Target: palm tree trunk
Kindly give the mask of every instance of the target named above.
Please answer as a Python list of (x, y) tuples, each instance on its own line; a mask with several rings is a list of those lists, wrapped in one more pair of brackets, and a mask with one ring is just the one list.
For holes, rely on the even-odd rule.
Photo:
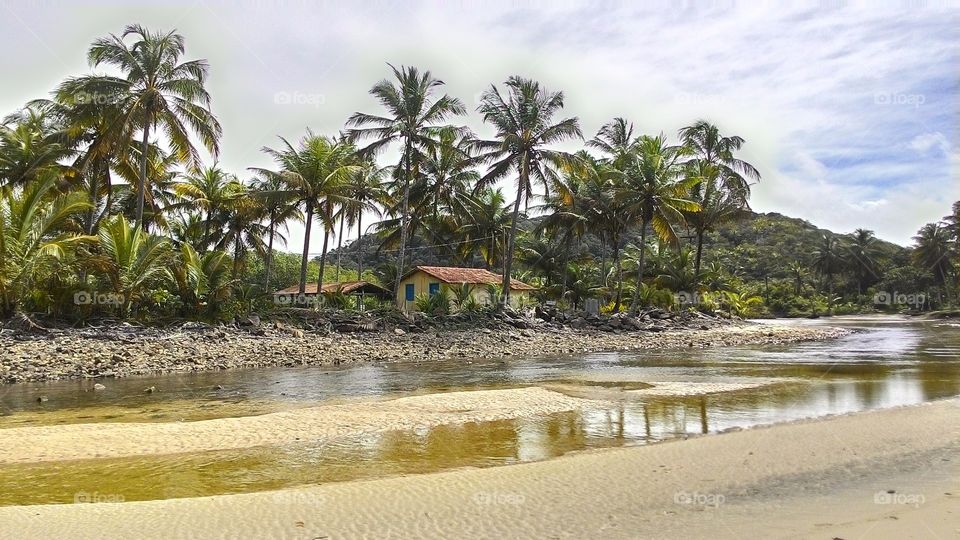
[(703, 245), (704, 232), (701, 228), (697, 228), (696, 235), (697, 233), (697, 241), (695, 261), (695, 268), (693, 282), (693, 291), (690, 292), (696, 295), (700, 292), (698, 290), (701, 267), (701, 260)]
[(410, 162), (412, 152), (411, 143), (408, 138), (405, 144), (405, 154), (404, 158), (405, 166), (405, 174), (403, 192), (403, 197), (401, 215), (401, 242), (398, 256), (397, 271), (397, 278), (394, 285), (394, 293), (395, 301), (399, 296), (399, 289), (402, 278), (404, 274), (404, 262), (408, 231), (407, 226), (409, 206), (409, 195), (412, 171)]
[(141, 159), (140, 168), (139, 189), (136, 218), (138, 223), (145, 227), (143, 217), (145, 197), (145, 193), (147, 182), (148, 149), (150, 128), (150, 119), (149, 114), (146, 117), (142, 136)]
[(340, 282), (340, 275), (342, 251), (342, 247), (343, 231), (345, 219), (345, 212), (342, 212), (338, 236), (338, 240), (337, 251), (338, 251), (336, 264), (335, 279), (334, 281), (338, 283)]
[(323, 226), (324, 238), (322, 246), (317, 284), (317, 299), (320, 300), (322, 292), (322, 287), (324, 278), (325, 266), (325, 260), (328, 248), (329, 232), (328, 226), (329, 222), (329, 209), (325, 211), (327, 219), (323, 219)]
[(361, 241), (363, 233), (362, 224), (362, 210), (358, 213), (357, 220), (358, 233), (357, 242), (357, 249), (358, 271), (358, 279), (362, 281), (363, 269), (363, 255)]
[(308, 203), (305, 224), (305, 233), (300, 272), (299, 293), (302, 296), (305, 292), (305, 288), (307, 276), (308, 257), (311, 229), (313, 214), (313, 209), (312, 205)]
[(208, 244), (210, 240), (210, 231), (212, 216), (212, 209), (205, 212), (204, 227), (204, 235), (201, 242), (201, 246), (204, 253), (207, 249)]
[(606, 244), (604, 236), (600, 234), (601, 246), (601, 265), (600, 269), (601, 273), (601, 281), (603, 286), (606, 287), (607, 285), (606, 258)]
[(234, 241), (234, 257), (232, 270), (231, 275), (231, 279), (235, 280), (239, 271), (239, 267), (241, 256), (243, 243), (239, 230), (236, 237)]
[(273, 252), (273, 247), (276, 223), (275, 222), (275, 215), (272, 213), (270, 222), (268, 238), (268, 248), (265, 260), (265, 278), (264, 291), (269, 291), (271, 287), (270, 286)]
[(570, 232), (568, 231), (565, 237), (565, 247), (561, 265), (562, 279), (560, 294), (559, 300), (563, 300), (566, 292), (568, 275), (569, 253), (571, 241), (572, 240)]
[(638, 310), (641, 291), (643, 282), (643, 278), (645, 259), (645, 243), (648, 221), (644, 220), (641, 225), (640, 252), (638, 264), (638, 270), (636, 290), (631, 305), (630, 311), (635, 312)]
[(617, 281), (618, 285), (615, 300), (614, 312), (619, 312), (621, 304), (623, 285), (623, 276), (619, 242), (619, 235), (613, 235), (614, 243), (612, 253), (615, 267), (617, 274)]
[(503, 298), (502, 307), (508, 306), (510, 301), (511, 270), (519, 211), (524, 188), (527, 184), (528, 178), (528, 165), (526, 157), (524, 155), (520, 170), (520, 180), (518, 186), (517, 194), (512, 215), (510, 232), (508, 242), (507, 251), (504, 255), (504, 270), (502, 278)]

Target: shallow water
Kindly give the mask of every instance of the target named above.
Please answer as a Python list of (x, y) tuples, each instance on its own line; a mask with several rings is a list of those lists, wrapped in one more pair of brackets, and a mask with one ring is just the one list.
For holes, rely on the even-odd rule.
[[(104, 391), (93, 392), (90, 380), (0, 386), (0, 437), (5, 427), (87, 422), (170, 422), (256, 414), (325, 403), (388, 398), (404, 395), (536, 385), (580, 387), (577, 395), (605, 399), (584, 410), (534, 418), (440, 426), (428, 430), (346, 438), (322, 445), (307, 442), (242, 450), (160, 456), (0, 466), (0, 504), (68, 503), (85, 496), (138, 500), (257, 491), (298, 485), (436, 471), (465, 466), (484, 467), (550, 458), (578, 450), (627, 445), (781, 421), (917, 403), (960, 394), (960, 327), (956, 323), (891, 317), (847, 317), (816, 321), (772, 321), (764, 324), (823, 324), (855, 328), (860, 332), (838, 340), (774, 346), (594, 354), (584, 356), (502, 361), (479, 360), (416, 364), (379, 364), (342, 368), (278, 368), (108, 380)], [(658, 382), (747, 383), (758, 381), (775, 383), (739, 391), (693, 397), (639, 396), (632, 391)], [(144, 393), (152, 385), (158, 392)], [(40, 394), (49, 401), (37, 403)]]

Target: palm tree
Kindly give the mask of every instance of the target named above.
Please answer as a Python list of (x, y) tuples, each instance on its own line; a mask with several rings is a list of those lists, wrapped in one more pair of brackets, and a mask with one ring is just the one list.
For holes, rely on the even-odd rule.
[(227, 201), (222, 214), (223, 233), (215, 249), (225, 251), (232, 243), (233, 255), (233, 262), (230, 279), (235, 280), (248, 252), (248, 247), (252, 247), (257, 253), (265, 256), (266, 248), (262, 239), (268, 234), (267, 227), (261, 224), (268, 214), (267, 209), (261, 204), (262, 200), (251, 195), (249, 188), (235, 179), (227, 189), (231, 196)]
[[(954, 268), (951, 260), (952, 250), (952, 240), (949, 228), (940, 223), (928, 223), (921, 228), (913, 238), (916, 246), (913, 252), (913, 258), (915, 263), (929, 270), (933, 275), (936, 283), (940, 285), (946, 285), (948, 281), (947, 277)], [(949, 288), (947, 288), (948, 294), (947, 300), (949, 301)]]
[[(318, 291), (322, 284), (325, 258), (329, 233), (332, 227), (334, 208), (343, 201), (343, 190), (351, 175), (356, 173), (361, 168), (356, 165), (355, 148), (348, 142), (315, 135), (309, 129), (297, 148), (281, 137), (285, 148), (279, 151), (265, 146), (263, 150), (279, 164), (286, 192), (297, 207), (303, 206), (305, 213), (305, 233), (301, 264), (299, 290), (301, 296), (305, 291), (311, 228), (315, 215), (321, 218), (321, 223), (324, 229), (324, 241), (318, 280)], [(268, 174), (266, 169), (253, 168), (256, 173)]]
[(787, 270), (794, 281), (795, 295), (800, 296), (804, 283), (804, 279), (808, 274), (807, 267), (798, 260), (794, 260), (788, 265)]
[[(571, 244), (573, 240), (580, 241), (592, 227), (589, 216), (592, 206), (589, 190), (594, 184), (593, 180), (596, 176), (595, 161), (585, 152), (581, 151), (575, 155), (583, 166), (565, 167), (563, 183), (566, 189), (554, 192), (545, 197), (545, 203), (536, 208), (545, 214), (538, 227), (556, 239), (560, 239), (564, 246), (562, 268), (566, 269), (570, 260)], [(559, 299), (565, 298), (568, 272), (562, 271)]]
[(132, 301), (139, 300), (140, 296), (149, 283), (161, 275), (165, 270), (165, 258), (169, 245), (164, 237), (146, 234), (140, 225), (131, 225), (123, 215), (118, 215), (98, 231), (99, 247), (106, 259), (107, 263), (105, 272), (115, 292), (123, 297), (123, 302), (120, 308), (122, 316), (128, 315)]
[(341, 233), (338, 237), (338, 250), (336, 280), (339, 281), (341, 249), (342, 234), (344, 219), (349, 227), (357, 226), (357, 263), (358, 279), (362, 280), (364, 255), (361, 251), (359, 244), (364, 232), (362, 225), (364, 212), (370, 212), (380, 216), (380, 204), (385, 200), (385, 192), (383, 186), (383, 178), (387, 173), (387, 168), (378, 168), (372, 161), (368, 161), (352, 174), (344, 187), (345, 198), (341, 207)]
[(854, 270), (857, 283), (857, 288), (858, 300), (862, 293), (865, 282), (871, 276), (877, 277), (875, 257), (876, 247), (876, 238), (873, 231), (857, 228), (850, 236), (850, 241), (846, 244), (846, 249), (848, 256), (848, 266)]
[(684, 213), (685, 222), (693, 228), (696, 239), (693, 287), (695, 292), (699, 286), (704, 238), (706, 233), (714, 230), (718, 225), (741, 219), (749, 213), (750, 209), (746, 192), (740, 189), (731, 189), (729, 186), (738, 182), (721, 176), (731, 174), (729, 170), (705, 160), (695, 160), (687, 165), (687, 175), (696, 181), (691, 187), (690, 199), (698, 204), (700, 210)]
[(503, 272), (503, 305), (509, 305), (511, 270), (520, 205), (534, 195), (532, 182), (537, 181), (548, 195), (552, 189), (562, 189), (562, 183), (556, 169), (572, 162), (573, 156), (564, 152), (549, 149), (548, 146), (574, 138), (583, 138), (577, 117), (568, 118), (555, 122), (554, 117), (563, 108), (564, 100), (562, 92), (550, 92), (535, 81), (513, 76), (505, 82), (507, 93), (506, 99), (494, 85), (482, 94), (478, 110), (486, 121), (496, 128), (495, 140), (475, 140), (476, 148), (482, 152), (478, 159), (489, 164), (489, 169), (477, 182), (475, 190), (480, 190), (495, 183), (515, 171), (518, 176), (517, 187)]
[(500, 189), (485, 188), (470, 199), (468, 212), (460, 228), (461, 241), (459, 247), (461, 257), (468, 259), (479, 253), (486, 268), (491, 270), (501, 263), (505, 255), (505, 241), (511, 222), (511, 215), (509, 206), (504, 195)]
[(733, 154), (741, 149), (745, 141), (741, 136), (722, 136), (718, 127), (704, 120), (699, 120), (692, 125), (681, 129), (679, 133), (682, 144), (695, 156), (691, 164), (692, 173), (700, 177), (702, 186), (693, 190), (693, 199), (702, 204), (703, 214), (693, 222), (697, 238), (694, 286), (699, 281), (704, 233), (712, 229), (717, 224), (742, 217), (749, 211), (750, 181), (760, 181), (760, 175), (756, 168), (749, 163), (738, 158)]
[(183, 243), (178, 260), (167, 268), (167, 279), (176, 290), (184, 305), (191, 314), (199, 314), (205, 311), (209, 317), (217, 312), (219, 304), (228, 299), (233, 281), (229, 279), (230, 265), (230, 258), (225, 252), (216, 250), (209, 251), (201, 255), (188, 243)]
[(202, 170), (195, 174), (187, 175), (183, 182), (177, 183), (174, 187), (175, 193), (188, 204), (191, 209), (203, 212), (204, 231), (202, 244), (198, 246), (202, 253), (214, 243), (213, 227), (216, 222), (218, 234), (222, 220), (222, 215), (230, 204), (235, 200), (242, 186), (234, 175), (226, 172), (215, 164)]
[(603, 162), (594, 164), (596, 172), (590, 185), (595, 188), (590, 191), (593, 195), (587, 204), (590, 209), (589, 221), (599, 233), (602, 242), (606, 239), (610, 240), (614, 268), (617, 278), (617, 289), (615, 295), (614, 310), (619, 311), (621, 305), (623, 290), (623, 271), (621, 257), (621, 238), (629, 223), (629, 217), (622, 199), (614, 195), (618, 187), (616, 183), (630, 163), (636, 159), (639, 146), (633, 135), (633, 124), (623, 118), (619, 117), (601, 127), (597, 135), (586, 144), (600, 150), (608, 156)]
[(47, 170), (34, 181), (21, 188), (13, 188), (0, 194), (0, 315), (9, 316), (15, 311), (19, 300), (34, 281), (45, 274), (50, 265), (61, 259), (73, 248), (83, 242), (92, 242), (94, 238), (74, 232), (80, 228), (71, 228), (71, 222), (90, 207), (83, 193), (77, 192), (58, 195), (55, 191), (57, 175)]
[(62, 127), (57, 125), (54, 117), (47, 112), (48, 108), (41, 106), (27, 108), (5, 118), (0, 125), (0, 189), (23, 185), (36, 180), (44, 171), (55, 170), (62, 172), (64, 168), (59, 162), (73, 153)]
[[(663, 135), (657, 137), (643, 136), (638, 139), (636, 153), (624, 166), (624, 170), (616, 172), (619, 177), (620, 187), (618, 196), (624, 200), (627, 213), (639, 221), (641, 237), (636, 290), (641, 291), (644, 272), (644, 255), (647, 229), (650, 224), (658, 237), (674, 246), (680, 245), (673, 225), (683, 221), (682, 212), (693, 212), (699, 210), (699, 204), (686, 198), (697, 179), (685, 176), (679, 162), (686, 152), (683, 148), (667, 146)], [(634, 294), (630, 311), (636, 311), (639, 304), (640, 294)]]
[[(303, 217), (290, 191), (287, 190), (281, 173), (263, 169), (259, 169), (257, 178), (252, 182), (250, 194), (259, 199), (259, 204), (263, 207), (268, 220), (267, 231), (268, 238), (264, 261), (265, 269), (264, 290), (270, 290), (271, 275), (274, 251), (274, 242), (279, 226), (286, 227), (286, 223), (291, 220), (301, 221)], [(285, 236), (281, 235), (281, 241), (286, 242)]]
[(449, 118), (466, 114), (466, 109), (459, 100), (448, 95), (436, 96), (437, 91), (445, 82), (433, 77), (429, 71), (421, 72), (415, 67), (402, 66), (398, 69), (390, 64), (396, 83), (384, 79), (374, 85), (370, 91), (387, 111), (388, 116), (380, 116), (357, 112), (348, 119), (348, 126), (353, 126), (349, 133), (352, 140), (373, 139), (360, 153), (367, 155), (375, 154), (393, 142), (400, 142), (402, 146), (401, 159), (398, 171), (402, 171), (402, 192), (400, 214), (400, 245), (397, 268), (398, 274), (395, 286), (399, 287), (400, 277), (404, 271), (404, 260), (408, 237), (410, 189), (414, 181), (417, 153), (434, 146), (437, 133)]
[[(122, 71), (125, 76), (91, 75), (67, 79), (60, 88), (74, 97), (74, 102), (94, 101), (116, 103), (123, 112), (122, 119), (114, 127), (120, 134), (115, 139), (126, 139), (139, 130), (141, 135), (140, 173), (137, 186), (138, 198), (136, 217), (137, 223), (143, 223), (143, 211), (148, 179), (147, 166), (151, 131), (165, 134), (167, 145), (178, 160), (199, 169), (200, 157), (190, 138), (191, 130), (214, 157), (219, 151), (220, 124), (210, 110), (210, 96), (205, 88), (208, 66), (205, 60), (179, 61), (185, 52), (183, 36), (174, 32), (152, 32), (139, 25), (129, 25), (120, 36), (114, 35), (96, 40), (89, 49), (88, 60), (92, 67), (112, 66)], [(132, 37), (132, 44), (124, 41)]]
[(814, 267), (820, 275), (821, 279), (825, 278), (827, 282), (828, 292), (828, 315), (832, 314), (832, 310), (834, 299), (834, 275), (842, 271), (844, 264), (840, 243), (834, 235), (830, 234), (824, 234), (821, 238), (818, 247), (813, 253), (814, 258), (813, 261)]

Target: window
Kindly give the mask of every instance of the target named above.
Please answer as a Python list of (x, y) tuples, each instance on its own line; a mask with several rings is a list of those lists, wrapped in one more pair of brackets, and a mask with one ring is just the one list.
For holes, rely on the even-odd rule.
[(430, 296), (432, 296), (439, 293), (440, 289), (440, 283), (430, 283), (429, 285), (428, 292)]
[(415, 287), (413, 283), (405, 285), (405, 301), (414, 301), (415, 293)]

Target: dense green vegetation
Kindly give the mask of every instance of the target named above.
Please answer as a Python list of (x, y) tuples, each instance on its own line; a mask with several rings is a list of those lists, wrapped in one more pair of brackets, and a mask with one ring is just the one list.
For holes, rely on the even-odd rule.
[[(590, 137), (575, 116), (565, 115), (563, 94), (518, 76), (483, 91), (477, 111), (495, 135), (486, 140), (457, 124), (468, 111), (429, 71), (391, 66), (392, 74), (369, 91), (382, 110), (351, 115), (343, 131), (329, 136), (308, 131), (296, 141), (283, 138), (263, 150), (276, 166), (232, 173), (200, 161), (200, 146), (217, 158), (221, 129), (205, 86), (209, 67), (204, 60), (186, 60), (183, 36), (130, 26), (120, 35), (96, 40), (87, 51), (91, 67), (110, 71), (69, 77), (46, 99), (34, 100), (4, 119), (0, 128), (0, 317), (24, 313), (71, 319), (102, 315), (148, 319), (168, 317), (217, 318), (270, 303), (268, 292), (291, 285), (365, 278), (392, 288), (405, 270), (418, 263), (483, 266), (505, 274), (498, 294), (507, 300), (506, 278), (511, 275), (538, 286), (537, 299), (579, 307), (587, 297), (602, 298), (605, 311), (634, 310), (644, 306), (721, 310), (737, 314), (801, 315), (882, 308), (938, 308), (957, 301), (960, 202), (944, 220), (922, 227), (911, 250), (877, 240), (869, 230), (840, 236), (784, 216), (754, 214), (749, 209), (750, 189), (761, 173), (737, 156), (745, 141), (705, 121), (696, 121), (676, 136), (635, 134), (630, 121), (616, 117)], [(299, 256), (276, 251), (290, 224), (300, 222), (307, 233)], [(418, 300), (428, 310), (459, 301), (455, 291), (445, 291), (442, 298)], [(556, 143), (586, 139), (584, 149), (573, 154), (557, 150)], [(390, 145), (400, 148), (399, 163), (380, 163), (377, 158)], [(322, 254), (310, 260), (310, 237), (322, 234)], [(360, 237), (345, 244), (344, 231), (361, 230)]]

